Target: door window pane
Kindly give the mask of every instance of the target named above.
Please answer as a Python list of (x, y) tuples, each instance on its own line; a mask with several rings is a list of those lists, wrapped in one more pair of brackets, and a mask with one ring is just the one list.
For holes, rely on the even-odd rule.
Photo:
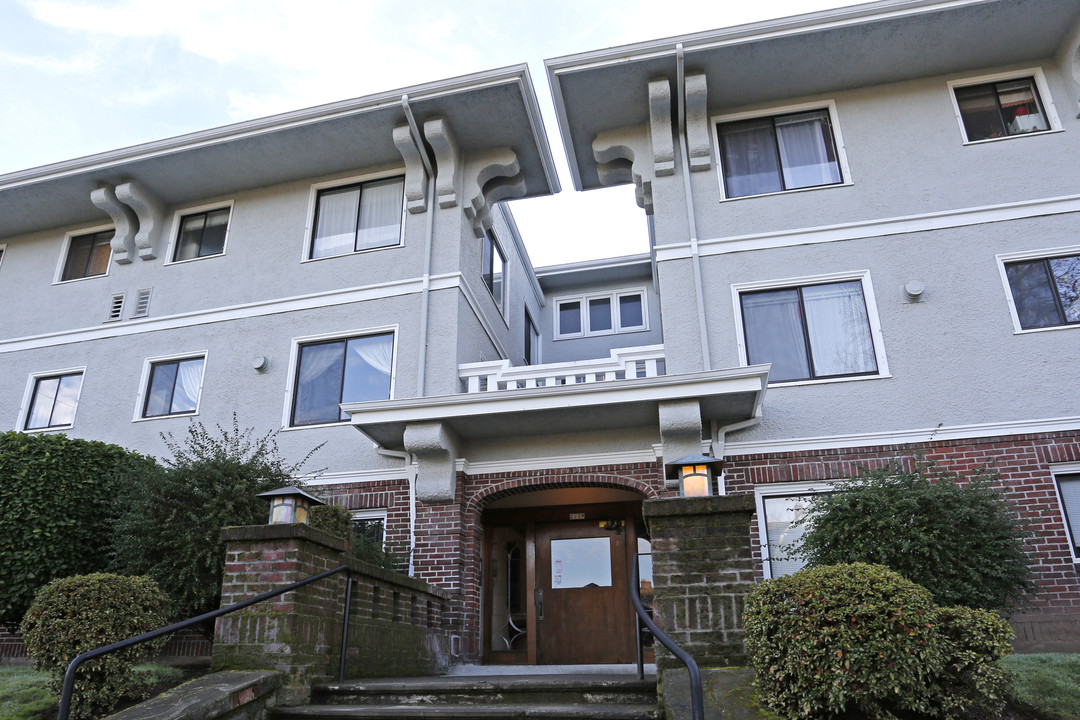
[(586, 587), (610, 587), (612, 583), (610, 537), (551, 540), (551, 585), (553, 589), (581, 588)]

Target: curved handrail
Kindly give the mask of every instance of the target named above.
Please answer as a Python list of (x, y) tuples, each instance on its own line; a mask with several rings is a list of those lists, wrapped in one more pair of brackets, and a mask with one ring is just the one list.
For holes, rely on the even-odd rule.
[[(649, 615), (641, 600), (639, 592), (639, 577), (638, 560), (641, 554), (635, 552), (631, 569), (632, 575), (630, 595), (635, 611), (640, 619), (659, 641), (681, 661), (687, 668), (689, 673), (693, 720), (704, 720), (703, 697), (701, 678), (699, 669), (695, 660), (660, 629)], [(640, 652), (640, 637), (639, 639), (639, 654)]]
[(249, 599), (155, 630), (80, 654), (71, 661), (65, 673), (57, 720), (67, 720), (74, 688), (76, 670), (85, 661), (139, 644), (185, 628), (207, 621), (270, 599), (277, 596), (342, 572), (348, 573), (339, 670), (339, 681), (343, 680), (348, 627), (349, 607), (351, 603), (351, 568), (346, 564), (296, 582), (282, 588), (266, 592)]

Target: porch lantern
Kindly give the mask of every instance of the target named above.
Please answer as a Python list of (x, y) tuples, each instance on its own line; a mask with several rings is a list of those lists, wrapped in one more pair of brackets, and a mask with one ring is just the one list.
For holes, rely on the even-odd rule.
[(268, 498), (271, 502), (268, 524), (290, 524), (294, 523), (305, 524), (309, 523), (310, 508), (315, 505), (321, 505), (326, 503), (295, 486), (288, 486), (259, 494), (258, 497)]
[(714, 469), (719, 467), (723, 463), (718, 459), (702, 455), (689, 455), (664, 465), (668, 479), (678, 478), (681, 497), (704, 497), (713, 495), (713, 480)]

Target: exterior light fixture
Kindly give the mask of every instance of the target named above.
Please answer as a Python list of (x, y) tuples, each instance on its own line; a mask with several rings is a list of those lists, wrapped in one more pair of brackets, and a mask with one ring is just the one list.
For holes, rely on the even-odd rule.
[(268, 524), (308, 524), (310, 515), (310, 508), (316, 505), (324, 505), (323, 501), (309, 494), (296, 486), (289, 486), (259, 494), (258, 497), (268, 498), (271, 502)]
[(714, 471), (723, 463), (718, 459), (702, 455), (690, 455), (665, 464), (666, 474), (669, 479), (678, 478), (681, 497), (704, 497), (713, 495), (714, 479)]

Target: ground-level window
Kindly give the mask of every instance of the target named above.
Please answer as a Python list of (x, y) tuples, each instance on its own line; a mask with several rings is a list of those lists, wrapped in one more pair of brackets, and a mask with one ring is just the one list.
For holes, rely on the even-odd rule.
[(72, 427), (83, 381), (83, 370), (79, 369), (31, 376), (32, 387), (29, 404), (22, 429), (29, 431)]
[(1069, 540), (1074, 562), (1080, 560), (1080, 466), (1073, 466), (1066, 468), (1062, 468), (1062, 472), (1055, 472), (1055, 477), (1062, 514)]
[(787, 382), (885, 374), (882, 343), (878, 329), (876, 311), (868, 301), (868, 275), (830, 282), (816, 282), (761, 289), (744, 286), (736, 288), (747, 364), (771, 363), (770, 383)]
[(819, 482), (814, 484), (802, 483), (758, 486), (755, 490), (759, 534), (764, 578), (775, 578), (791, 574), (805, 567), (805, 559), (793, 550), (809, 527), (798, 522), (805, 516), (813, 494), (831, 491), (831, 485)]
[(192, 414), (197, 411), (202, 385), (205, 356), (189, 357), (151, 361), (142, 409), (141, 417), (146, 418), (175, 415)]
[(354, 529), (357, 537), (372, 548), (383, 549), (385, 540), (386, 509), (381, 509), (354, 510), (352, 514)]
[(394, 332), (387, 332), (298, 343), (298, 350), (290, 425), (297, 426), (333, 423), (347, 420), (347, 415), (338, 407), (343, 403), (390, 399), (394, 349)]

